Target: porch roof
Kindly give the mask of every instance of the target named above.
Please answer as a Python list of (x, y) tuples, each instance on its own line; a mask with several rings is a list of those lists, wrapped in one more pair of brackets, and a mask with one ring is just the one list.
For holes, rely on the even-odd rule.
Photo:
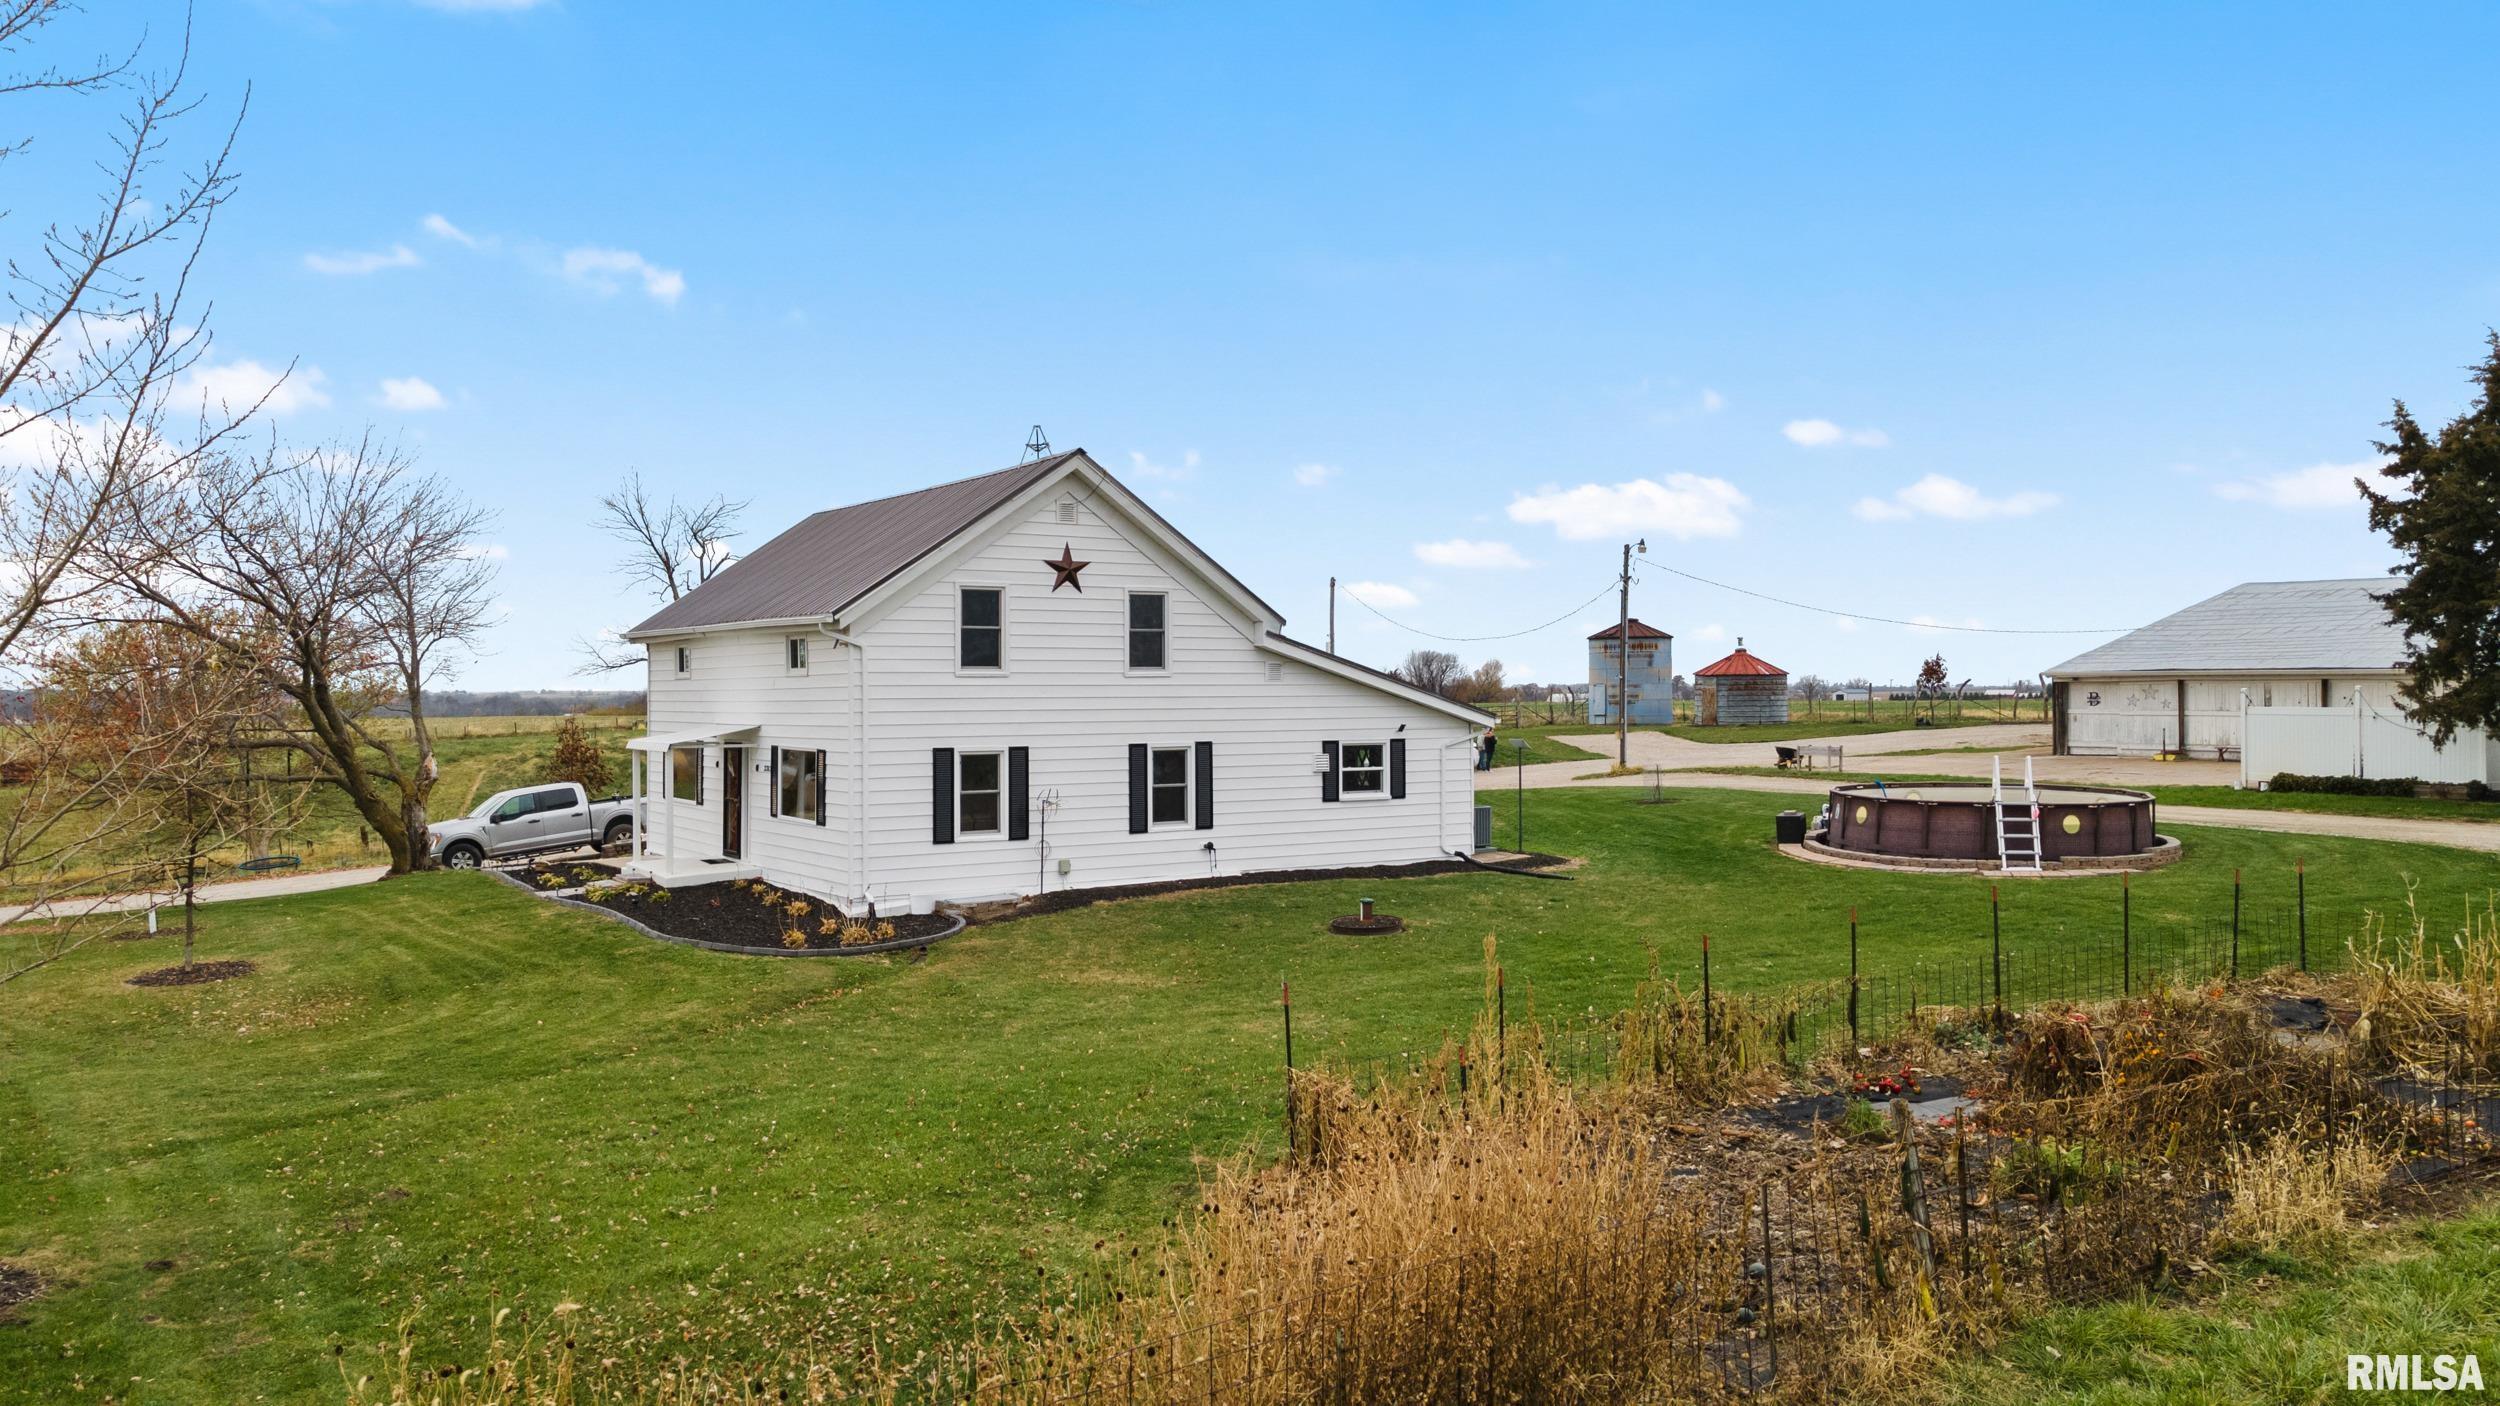
[(761, 728), (759, 723), (700, 724), (663, 734), (654, 734), (628, 740), (626, 746), (631, 751), (659, 752), (694, 743), (725, 740), (756, 732)]

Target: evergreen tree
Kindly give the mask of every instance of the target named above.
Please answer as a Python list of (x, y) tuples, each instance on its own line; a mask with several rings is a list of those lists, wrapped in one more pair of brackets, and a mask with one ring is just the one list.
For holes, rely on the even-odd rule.
[(2391, 486), (2385, 493), (2358, 479), (2373, 529), (2385, 532), (2404, 560), (2409, 579), (2378, 598), (2409, 634), (2404, 666), (2411, 675), (2398, 694), (2407, 715), (2445, 745), (2460, 728), (2500, 728), (2500, 332), (2488, 333), (2488, 357), (2473, 371), (2480, 390), (2478, 400), (2434, 437), (2424, 432), (2399, 400), (2388, 423), (2393, 439), (2376, 445), (2391, 460), (2379, 473)]

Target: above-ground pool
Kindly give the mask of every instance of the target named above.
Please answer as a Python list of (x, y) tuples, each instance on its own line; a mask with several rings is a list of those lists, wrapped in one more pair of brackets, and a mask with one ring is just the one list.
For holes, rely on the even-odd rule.
[[(1814, 838), (1829, 849), (1918, 860), (1995, 864), (2000, 860), (1993, 791), (1985, 783), (1882, 787), (1870, 783), (1836, 786), (1830, 793), (1828, 827)], [(2059, 785), (2039, 788), (2041, 855), (2044, 866), (2065, 862), (2073, 867), (2122, 862), (2176, 847), (2155, 834), (2155, 801), (2149, 793), (2110, 787)], [(2007, 799), (2018, 800), (2022, 793), (2009, 788)]]

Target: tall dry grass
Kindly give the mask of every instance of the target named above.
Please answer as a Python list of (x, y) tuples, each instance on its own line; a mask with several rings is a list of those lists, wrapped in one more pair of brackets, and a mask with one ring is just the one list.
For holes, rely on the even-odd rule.
[(2500, 1074), (2500, 895), (2486, 895), (2480, 907), (2468, 906), (2450, 925), (2424, 910), (2410, 884), (2403, 915), (2373, 915), (2348, 945), (2350, 978), (2362, 1015), (2353, 1032), (2355, 1045), (2380, 1058), (2419, 1069), (2440, 1069), (2462, 1064), (2466, 1070), (2487, 1075)]
[(2216, 1248), (2227, 1250), (2319, 1250), (2340, 1242), (2352, 1227), (2350, 1211), (2382, 1188), (2392, 1158), (2381, 1148), (2355, 1140), (2327, 1144), (2289, 1135), (2278, 1135), (2258, 1145), (2229, 1149), (2224, 1163), (2230, 1198), (2212, 1238)]

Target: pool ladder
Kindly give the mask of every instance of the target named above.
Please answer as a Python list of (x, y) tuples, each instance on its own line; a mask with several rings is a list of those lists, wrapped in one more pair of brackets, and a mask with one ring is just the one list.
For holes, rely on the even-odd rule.
[(1998, 847), (2003, 871), (2024, 870), (2041, 873), (2040, 807), (2031, 757), (2025, 756), (2021, 801), (2008, 801), (2001, 759), (1992, 757), (1992, 786)]

